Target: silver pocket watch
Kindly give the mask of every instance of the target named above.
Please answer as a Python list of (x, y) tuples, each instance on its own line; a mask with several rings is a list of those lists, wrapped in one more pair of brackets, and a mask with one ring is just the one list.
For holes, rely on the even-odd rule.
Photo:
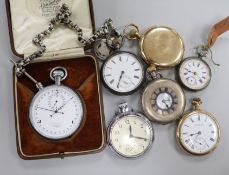
[(81, 123), (82, 123), (85, 111), (84, 108), (84, 103), (79, 93), (74, 91), (68, 87), (61, 84), (61, 83), (67, 76), (67, 70), (62, 67), (54, 67), (50, 72), (50, 77), (56, 84), (45, 87), (39, 82), (38, 82), (26, 73), (24, 71), (24, 74), (35, 82), (39, 90), (33, 98), (30, 105), (29, 110), (29, 120), (32, 126), (36, 132), (45, 138), (49, 139), (54, 140), (64, 139), (69, 137), (75, 133), (80, 127)]
[[(182, 61), (179, 67), (178, 72), (179, 79), (180, 81), (184, 86), (185, 87), (190, 90), (197, 91), (202, 90), (208, 86), (211, 80), (211, 77), (212, 75), (210, 67), (205, 60), (203, 59), (207, 57), (210, 52), (210, 56), (212, 59), (212, 54), (210, 48), (209, 48), (206, 46), (198, 46), (197, 49), (197, 56), (187, 58)], [(214, 61), (212, 60), (214, 64), (217, 65)]]
[(153, 128), (151, 123), (143, 114), (136, 112), (134, 112), (129, 108), (127, 103), (121, 103), (119, 106), (119, 110), (111, 122), (108, 128), (108, 143), (110, 148), (121, 157), (130, 158), (135, 158), (143, 155), (146, 151), (150, 149), (151, 146), (154, 139), (154, 133)]
[(101, 70), (101, 78), (105, 86), (106, 87), (112, 92), (119, 95), (128, 95), (134, 92), (139, 89), (139, 87), (143, 84), (145, 77), (145, 72), (143, 64), (137, 56), (131, 53), (122, 51), (119, 51), (109, 56), (103, 64)]
[(119, 33), (115, 33), (115, 34), (107, 36), (107, 38), (102, 38), (97, 40), (94, 45), (94, 52), (98, 58), (104, 62), (101, 69), (101, 78), (106, 88), (108, 88), (112, 93), (120, 95), (128, 95), (136, 91), (141, 86), (144, 81), (145, 73), (143, 64), (138, 57), (134, 54), (129, 52), (123, 51), (119, 51), (122, 45), (123, 41), (123, 37)]

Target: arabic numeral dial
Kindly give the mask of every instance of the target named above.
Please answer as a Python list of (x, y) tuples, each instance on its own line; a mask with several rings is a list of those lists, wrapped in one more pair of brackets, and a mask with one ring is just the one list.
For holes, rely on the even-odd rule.
[(36, 132), (45, 138), (57, 140), (58, 139), (63, 139), (68, 137), (75, 133), (80, 126), (83, 116), (83, 104), (81, 99), (79, 95), (69, 88), (65, 86), (52, 85), (45, 88), (39, 91), (34, 97), (31, 104), (30, 109), (30, 113), (29, 118), (32, 125)]

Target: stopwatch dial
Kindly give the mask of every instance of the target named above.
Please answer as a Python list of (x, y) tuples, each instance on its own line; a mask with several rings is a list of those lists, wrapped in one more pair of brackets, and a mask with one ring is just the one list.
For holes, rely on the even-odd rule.
[(199, 155), (203, 155), (208, 153), (213, 150), (217, 146), (219, 139), (219, 127), (217, 122), (214, 117), (210, 114), (205, 112), (199, 111), (195, 111), (186, 115), (181, 121), (178, 126), (178, 129), (177, 134), (179, 142), (184, 149), (190, 153)]
[(39, 91), (34, 97), (30, 106), (30, 113), (29, 118), (32, 125), (35, 130), (41, 135), (49, 139), (63, 139), (68, 137), (75, 133), (80, 126), (81, 122), (83, 118), (83, 104), (81, 99), (79, 95), (69, 88), (64, 86), (51, 85)]
[(115, 54), (108, 58), (108, 59), (104, 64), (102, 70), (102, 75), (103, 81), (108, 88), (113, 92), (121, 94), (127, 94), (132, 92), (136, 90), (142, 83), (144, 79), (144, 71), (142, 63), (139, 60), (136, 55), (126, 52), (120, 52), (116, 54)]
[(131, 115), (127, 115), (120, 117), (116, 118), (114, 122), (111, 123), (109, 135), (109, 141), (110, 145), (114, 151), (115, 151), (120, 155), (124, 157), (131, 158), (140, 156), (144, 154), (149, 148), (152, 142), (154, 135), (151, 123), (144, 117), (133, 114), (129, 114)]
[(207, 63), (202, 60), (199, 58), (187, 58), (189, 59), (185, 59), (181, 64), (179, 70), (179, 76), (182, 83), (188, 88), (192, 90), (201, 90), (208, 86), (209, 83), (211, 79), (211, 72), (210, 68)]
[(152, 82), (147, 86), (143, 92), (142, 99), (142, 103), (143, 109), (146, 114), (149, 118), (158, 122), (164, 123), (168, 123), (176, 120), (180, 117), (184, 110), (185, 104), (185, 97), (183, 91), (179, 85), (173, 81), (168, 79), (159, 79)]

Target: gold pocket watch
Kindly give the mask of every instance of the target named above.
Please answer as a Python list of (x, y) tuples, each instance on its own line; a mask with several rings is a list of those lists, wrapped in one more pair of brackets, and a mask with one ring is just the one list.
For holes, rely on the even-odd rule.
[(205, 155), (215, 150), (215, 149), (218, 145), (220, 140), (220, 128), (218, 122), (214, 116), (212, 114), (201, 109), (200, 108), (201, 102), (202, 104), (201, 99), (197, 98), (193, 98), (193, 109), (192, 111), (185, 114), (180, 121), (177, 127), (176, 136), (177, 141), (180, 146), (187, 152), (193, 155), (202, 156), (200, 155)]
[(141, 100), (143, 110), (149, 119), (162, 123), (166, 124), (172, 122), (176, 120), (180, 117), (184, 110), (185, 106), (185, 96), (183, 91), (181, 87), (174, 81), (166, 78), (162, 78), (161, 74), (156, 71), (159, 69), (171, 68), (180, 63), (184, 53), (184, 45), (182, 40), (178, 33), (172, 29), (167, 27), (153, 27), (149, 29), (143, 34), (139, 34), (139, 30), (137, 26), (130, 24), (124, 31), (126, 37), (130, 39), (140, 39), (139, 46), (140, 52), (144, 60), (149, 66), (147, 70), (153, 80), (153, 81), (149, 83), (143, 92)]

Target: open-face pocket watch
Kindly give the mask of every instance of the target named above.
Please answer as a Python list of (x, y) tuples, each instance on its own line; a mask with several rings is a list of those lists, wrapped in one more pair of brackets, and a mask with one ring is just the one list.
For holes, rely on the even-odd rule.
[(83, 120), (84, 114), (85, 112), (84, 107), (84, 103), (79, 93), (74, 91), (68, 87), (61, 84), (61, 83), (67, 76), (67, 70), (62, 67), (56, 67), (51, 70), (50, 74), (50, 78), (55, 81), (56, 84), (45, 87), (40, 83), (36, 82), (36, 84), (39, 90), (37, 94), (33, 98), (29, 110), (29, 119), (32, 126), (40, 135), (48, 139), (56, 140), (60, 139), (64, 139), (69, 137), (75, 133), (79, 128)]
[(101, 78), (103, 83), (108, 90), (115, 94), (122, 95), (128, 95), (136, 91), (141, 86), (144, 81), (145, 73), (144, 67), (140, 59), (136, 55), (129, 52), (123, 51), (119, 51), (123, 44), (124, 40), (123, 36), (114, 28), (111, 19), (108, 24), (107, 30), (109, 31), (105, 38), (99, 38), (95, 41), (93, 50), (95, 54), (103, 63), (101, 70)]
[(178, 75), (181, 83), (187, 88), (194, 91), (202, 90), (208, 86), (211, 80), (211, 71), (210, 67), (204, 59), (210, 57), (212, 61), (215, 65), (219, 66), (213, 59), (211, 48), (214, 44), (218, 36), (222, 34), (227, 31), (228, 31), (229, 27), (229, 17), (227, 17), (213, 26), (208, 36), (208, 40), (206, 45), (201, 45), (196, 48), (197, 52), (197, 56), (187, 58), (182, 61), (179, 67), (178, 71)]
[(145, 61), (149, 66), (147, 71), (153, 80), (146, 86), (143, 92), (141, 100), (144, 113), (147, 115), (149, 119), (162, 123), (168, 123), (172, 122), (176, 120), (180, 117), (184, 110), (185, 106), (185, 96), (183, 91), (181, 87), (174, 81), (169, 79), (163, 78), (157, 71), (157, 69), (162, 69), (171, 68), (179, 64), (183, 56), (184, 51), (184, 47), (183, 42), (179, 34), (172, 29), (167, 27), (153, 27), (147, 30), (143, 35), (139, 34), (139, 31), (136, 25), (130, 24), (132, 25), (127, 26), (125, 32), (126, 37), (130, 39), (140, 39), (139, 46), (140, 52), (142, 56)]
[(193, 155), (199, 155), (197, 156), (205, 155), (213, 151), (217, 146), (219, 142), (220, 138), (220, 130), (219, 125), (216, 119), (212, 114), (201, 109), (200, 108), (201, 100), (198, 98), (194, 98), (193, 101), (193, 107), (194, 109), (190, 112), (186, 113), (181, 119), (177, 127), (176, 136), (177, 141), (180, 146), (187, 152)]
[(154, 139), (154, 133), (151, 122), (142, 114), (140, 113), (134, 112), (130, 109), (128, 107), (127, 103), (121, 103), (119, 106), (119, 111), (111, 122), (108, 128), (108, 141), (109, 147), (119, 155), (126, 158), (135, 158), (140, 156), (144, 154), (150, 148), (152, 143)]
[(119, 51), (109, 56), (103, 64), (101, 70), (101, 74), (102, 80), (105, 86), (106, 87), (112, 92), (119, 95), (128, 95), (136, 91), (141, 86), (144, 81), (145, 77), (145, 70), (143, 65), (140, 59), (135, 55), (131, 53), (122, 51)]

